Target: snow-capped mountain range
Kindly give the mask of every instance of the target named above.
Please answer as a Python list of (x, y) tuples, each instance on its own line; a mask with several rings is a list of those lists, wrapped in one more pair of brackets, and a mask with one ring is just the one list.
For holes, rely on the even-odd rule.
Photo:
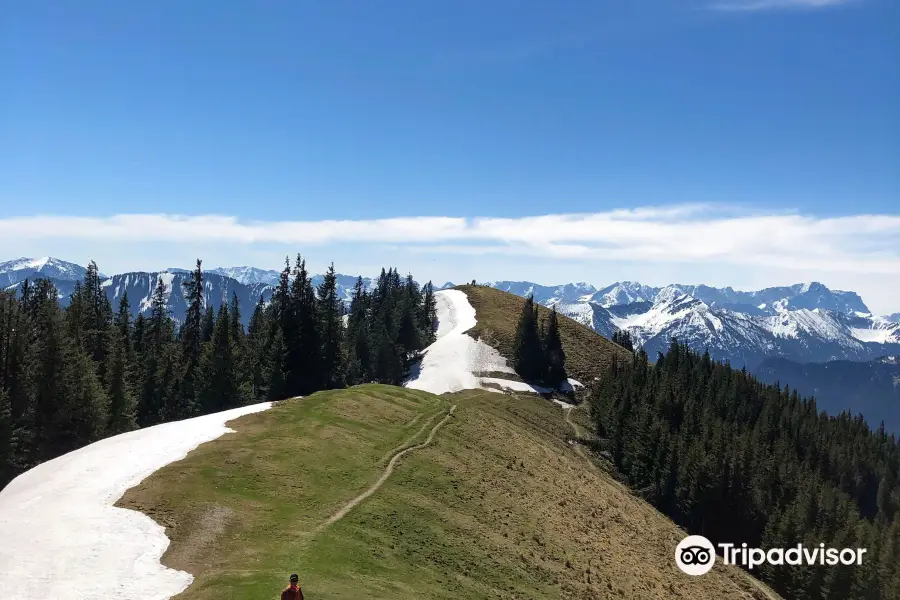
[[(832, 290), (818, 282), (770, 288), (749, 292), (699, 285), (646, 286), (636, 282), (618, 282), (600, 289), (583, 282), (548, 287), (527, 281), (498, 281), (482, 283), (521, 296), (533, 295), (538, 303), (556, 309), (608, 337), (617, 329), (628, 330), (653, 358), (657, 351), (664, 351), (673, 337), (683, 341), (700, 351), (708, 348), (712, 357), (752, 369), (767, 357), (781, 357), (800, 362), (823, 362), (833, 360), (870, 360), (888, 354), (900, 354), (900, 313), (882, 317), (873, 315), (856, 292)], [(222, 267), (203, 271), (206, 300), (216, 308), (237, 293), (243, 318), (246, 323), (259, 297), (269, 300), (280, 272), (252, 267)], [(179, 321), (187, 308), (181, 290), (190, 270), (173, 267), (161, 272), (130, 272), (104, 277), (104, 285), (114, 306), (126, 291), (134, 314), (149, 312), (151, 296), (159, 279), (165, 284), (170, 314)], [(56, 283), (62, 304), (66, 303), (76, 281), (83, 279), (85, 267), (50, 257), (35, 259), (26, 258), (0, 263), (0, 289), (17, 289), (25, 279), (48, 277)], [(348, 305), (357, 276), (338, 275), (338, 292)], [(363, 278), (367, 288), (372, 289), (374, 278)], [(323, 276), (315, 274), (313, 283), (318, 286)], [(454, 287), (449, 282), (435, 289)]]
[(611, 336), (616, 329), (627, 330), (653, 357), (657, 351), (664, 351), (674, 337), (701, 351), (708, 348), (712, 357), (752, 369), (767, 357), (778, 356), (801, 362), (822, 362), (832, 360), (867, 360), (900, 350), (900, 323), (895, 314), (887, 317), (874, 316), (857, 293), (848, 291), (832, 290), (817, 282), (745, 292), (702, 285), (675, 285), (652, 287), (629, 281), (616, 283), (601, 289), (585, 283), (543, 286), (529, 282), (499, 281), (482, 284), (523, 296), (533, 294), (536, 301), (579, 321), (605, 336)]
[[(142, 313), (146, 316), (150, 311), (152, 295), (160, 279), (165, 287), (168, 311), (176, 321), (181, 321), (187, 308), (187, 303), (182, 292), (184, 283), (189, 280), (191, 271), (183, 268), (172, 268), (159, 272), (130, 272), (104, 277), (102, 285), (115, 309), (123, 295), (127, 293), (133, 316)], [(232, 267), (204, 270), (204, 293), (206, 303), (216, 309), (223, 303), (230, 302), (233, 294), (237, 295), (242, 314), (242, 319), (246, 325), (260, 296), (265, 302), (270, 299), (279, 278), (280, 272), (252, 267)], [(67, 304), (76, 282), (82, 280), (86, 271), (86, 267), (49, 257), (36, 259), (24, 258), (0, 263), (0, 289), (17, 290), (26, 279), (50, 278), (56, 285), (60, 302), (63, 306)], [(349, 305), (358, 276), (337, 274), (338, 295)], [(363, 278), (364, 283), (369, 290), (374, 289), (375, 279)], [(323, 275), (312, 275), (313, 286), (317, 286), (323, 281)]]

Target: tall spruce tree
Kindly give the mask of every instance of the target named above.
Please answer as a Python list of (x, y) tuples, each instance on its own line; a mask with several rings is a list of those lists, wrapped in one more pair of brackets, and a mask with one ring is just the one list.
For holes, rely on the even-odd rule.
[(365, 287), (362, 277), (358, 277), (354, 287), (347, 322), (347, 330), (346, 337), (348, 344), (348, 362), (347, 371), (348, 382), (352, 385), (369, 382), (372, 365), (372, 355), (370, 342), (371, 334), (369, 327), (369, 311), (370, 299)]
[(229, 317), (227, 305), (223, 303), (220, 307), (216, 318), (214, 330), (211, 342), (205, 345), (201, 361), (202, 385), (200, 394), (201, 404), (204, 413), (218, 412), (242, 404), (236, 373), (236, 364), (231, 337), (231, 323)]
[(513, 364), (516, 371), (525, 381), (538, 382), (543, 380), (546, 369), (544, 362), (544, 354), (539, 333), (533, 297), (529, 296), (524, 302), (517, 326), (513, 358)]
[(130, 308), (126, 291), (121, 298), (115, 320), (110, 342), (110, 363), (107, 392), (109, 403), (107, 430), (111, 435), (133, 430), (137, 427), (136, 416), (136, 402), (132, 387), (134, 353), (132, 349), (130, 319)]
[(248, 389), (247, 394), (252, 402), (261, 402), (267, 399), (268, 381), (265, 376), (268, 368), (268, 337), (269, 327), (266, 317), (265, 304), (262, 296), (260, 296), (249, 321), (242, 359), (244, 366), (243, 371)]
[(199, 380), (199, 368), (204, 340), (204, 335), (202, 330), (204, 309), (204, 293), (202, 269), (202, 261), (197, 259), (195, 268), (190, 279), (183, 282), (184, 296), (187, 303), (187, 308), (184, 321), (180, 331), (180, 337), (182, 345), (182, 357), (181, 362), (183, 370), (180, 380), (179, 393), (181, 399), (186, 405), (185, 414), (195, 414), (197, 410), (200, 384)]
[(423, 288), (423, 296), (422, 319), (420, 327), (423, 332), (423, 343), (428, 346), (435, 341), (438, 322), (437, 315), (436, 300), (432, 282), (430, 280)]
[(565, 354), (559, 333), (558, 319), (555, 307), (552, 308), (549, 318), (546, 335), (543, 346), (545, 350), (547, 370), (546, 383), (551, 386), (558, 387), (567, 380), (567, 376), (565, 368)]
[(342, 302), (338, 296), (337, 289), (337, 279), (333, 263), (329, 267), (318, 289), (318, 302), (319, 306), (318, 315), (322, 340), (321, 365), (323, 379), (322, 386), (326, 389), (343, 388), (346, 382), (344, 347), (344, 329), (342, 313)]

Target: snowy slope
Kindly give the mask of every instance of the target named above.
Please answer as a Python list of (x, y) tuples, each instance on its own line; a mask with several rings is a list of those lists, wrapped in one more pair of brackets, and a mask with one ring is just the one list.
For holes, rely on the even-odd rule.
[(73, 282), (82, 280), (86, 271), (86, 268), (76, 264), (50, 257), (34, 258), (23, 258), (0, 263), (0, 289), (5, 289), (22, 282), (26, 279), (50, 278), (56, 280), (69, 281)]
[(465, 333), (477, 324), (475, 310), (469, 302), (464, 292), (457, 290), (444, 290), (435, 293), (438, 321), (437, 340), (425, 350), (420, 364), (416, 366), (404, 386), (437, 394), (449, 393), (467, 389), (476, 389), (482, 387), (478, 377), (474, 373), (482, 371), (513, 372), (499, 352), (486, 344), (469, 336)]
[[(475, 309), (471, 306), (465, 293), (459, 290), (443, 290), (435, 293), (438, 321), (437, 340), (425, 350), (421, 362), (415, 366), (404, 386), (437, 394), (450, 393), (468, 389), (485, 389), (496, 391), (490, 384), (514, 391), (549, 393), (550, 389), (525, 383), (496, 377), (480, 376), (479, 373), (515, 373), (504, 357), (495, 349), (480, 340), (476, 340), (465, 333), (477, 325)], [(570, 378), (564, 388), (569, 390), (583, 385)]]
[(115, 502), (129, 489), (163, 466), (181, 459), (197, 446), (231, 431), (224, 423), (243, 415), (266, 410), (272, 404), (263, 403), (139, 430), (105, 439), (40, 465), (14, 479), (0, 494), (0, 594), (6, 600), (29, 600), (46, 597), (49, 589), (64, 589), (66, 598), (80, 599), (129, 600), (138, 597), (147, 600), (165, 600), (183, 591), (193, 580), (191, 574), (166, 568), (159, 561), (169, 543), (161, 526), (142, 513), (114, 507)]
[(253, 267), (244, 266), (242, 267), (220, 267), (212, 269), (208, 272), (231, 278), (245, 285), (259, 284), (260, 283), (275, 286), (279, 280), (280, 271), (261, 269)]

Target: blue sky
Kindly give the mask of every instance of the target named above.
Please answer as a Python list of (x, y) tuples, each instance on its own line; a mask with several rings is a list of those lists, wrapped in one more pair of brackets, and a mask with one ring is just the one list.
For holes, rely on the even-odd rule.
[[(247, 3), (241, 2), (11, 1), (0, 24), (0, 249), (5, 257), (52, 254), (80, 262), (94, 256), (106, 271), (188, 264), (196, 252), (213, 264), (277, 265), (279, 256), (300, 251), (322, 264), (333, 258), (341, 271), (363, 270), (388, 261), (438, 279), (525, 278), (554, 284), (560, 277), (599, 283), (628, 278), (656, 284), (674, 280), (749, 287), (817, 278), (834, 287), (868, 286), (885, 308), (900, 289), (898, 209), (900, 194), (900, 5), (890, 0), (638, 0), (627, 2), (436, 1)], [(684, 226), (672, 230), (651, 225), (618, 240), (614, 233), (567, 249), (564, 241), (513, 239), (504, 234), (461, 235), (441, 229), (407, 247), (402, 226), (392, 238), (378, 219), (429, 217), (466, 218), (470, 230), (478, 217), (517, 219), (547, 215), (602, 215), (649, 207), (657, 211), (649, 221), (667, 222), (660, 209), (676, 210)], [(745, 218), (767, 239), (770, 226), (794, 228), (797, 242), (715, 243), (664, 263), (672, 248), (635, 246), (637, 259), (627, 257), (636, 236), (712, 236)], [(204, 218), (202, 229), (259, 222), (296, 232), (275, 239), (226, 228), (195, 238), (174, 216)], [(312, 239), (300, 223), (322, 232), (328, 220), (352, 221), (355, 234)], [(104, 231), (102, 220), (129, 214), (132, 237)], [(32, 219), (53, 217), (53, 236)], [(169, 216), (167, 223), (139, 221), (150, 213)], [(427, 234), (435, 221), (421, 221), (413, 230)], [(842, 238), (819, 246), (818, 234)], [(683, 207), (710, 206), (706, 213)]]

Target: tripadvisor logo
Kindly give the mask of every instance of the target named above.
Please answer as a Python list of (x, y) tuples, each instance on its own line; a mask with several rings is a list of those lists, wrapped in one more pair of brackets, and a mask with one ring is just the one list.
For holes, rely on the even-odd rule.
[[(812, 565), (835, 566), (839, 564), (846, 565), (861, 565), (866, 548), (826, 548), (824, 543), (811, 547), (806, 547), (800, 544), (790, 548), (775, 548), (767, 550), (756, 548), (749, 548), (747, 544), (718, 543), (724, 565), (744, 565), (749, 571), (762, 564), (779, 565)], [(716, 555), (715, 546), (704, 536), (688, 536), (679, 543), (675, 551), (675, 561), (680, 570), (689, 575), (696, 576), (705, 574), (711, 570), (715, 562)]]

